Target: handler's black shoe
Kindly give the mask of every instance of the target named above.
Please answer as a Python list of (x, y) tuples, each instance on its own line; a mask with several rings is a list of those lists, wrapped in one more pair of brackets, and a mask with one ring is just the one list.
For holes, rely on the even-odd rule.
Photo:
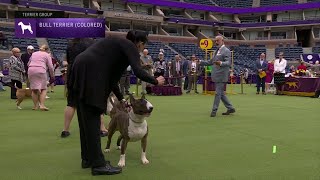
[(90, 162), (89, 164), (89, 161), (86, 160), (82, 160), (81, 167), (84, 169), (92, 167), (91, 166)]
[(61, 138), (65, 138), (69, 136), (70, 136), (70, 132), (66, 131), (62, 131), (61, 136)]
[(233, 113), (235, 113), (235, 109), (230, 109), (232, 110), (227, 110), (227, 112), (221, 114), (224, 115), (229, 115)]
[(105, 166), (92, 168), (92, 174), (93, 176), (98, 175), (113, 175), (118, 174), (122, 172), (122, 168), (116, 167), (111, 166), (110, 162), (108, 161), (106, 161), (106, 165)]

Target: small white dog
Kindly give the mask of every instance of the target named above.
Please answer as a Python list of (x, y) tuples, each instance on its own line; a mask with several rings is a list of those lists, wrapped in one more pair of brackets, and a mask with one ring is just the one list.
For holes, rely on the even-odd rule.
[(22, 23), (24, 22), (20, 22), (19, 21), (18, 26), (21, 26), (22, 34), (24, 34), (24, 31), (27, 30), (32, 34), (33, 34), (32, 27), (31, 29), (31, 25), (29, 22), (29, 25), (26, 25)]

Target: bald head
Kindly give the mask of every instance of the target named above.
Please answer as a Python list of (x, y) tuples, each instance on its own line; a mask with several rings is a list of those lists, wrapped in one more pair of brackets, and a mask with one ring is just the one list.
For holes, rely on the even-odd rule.
[(148, 51), (149, 50), (145, 49), (144, 48), (143, 53), (146, 57), (148, 55)]
[(224, 44), (224, 40), (223, 36), (219, 35), (215, 37), (215, 44), (219, 47), (223, 45)]

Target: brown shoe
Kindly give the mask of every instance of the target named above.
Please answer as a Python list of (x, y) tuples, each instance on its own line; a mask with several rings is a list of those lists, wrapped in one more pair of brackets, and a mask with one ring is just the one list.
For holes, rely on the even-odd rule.
[(221, 114), (224, 115), (229, 115), (236, 112), (235, 109), (229, 109), (231, 110), (227, 110), (227, 112)]

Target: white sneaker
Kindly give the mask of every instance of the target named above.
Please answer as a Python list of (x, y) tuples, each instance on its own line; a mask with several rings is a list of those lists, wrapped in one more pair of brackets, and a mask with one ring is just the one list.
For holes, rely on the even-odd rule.
[(49, 99), (51, 97), (46, 96), (46, 99)]

